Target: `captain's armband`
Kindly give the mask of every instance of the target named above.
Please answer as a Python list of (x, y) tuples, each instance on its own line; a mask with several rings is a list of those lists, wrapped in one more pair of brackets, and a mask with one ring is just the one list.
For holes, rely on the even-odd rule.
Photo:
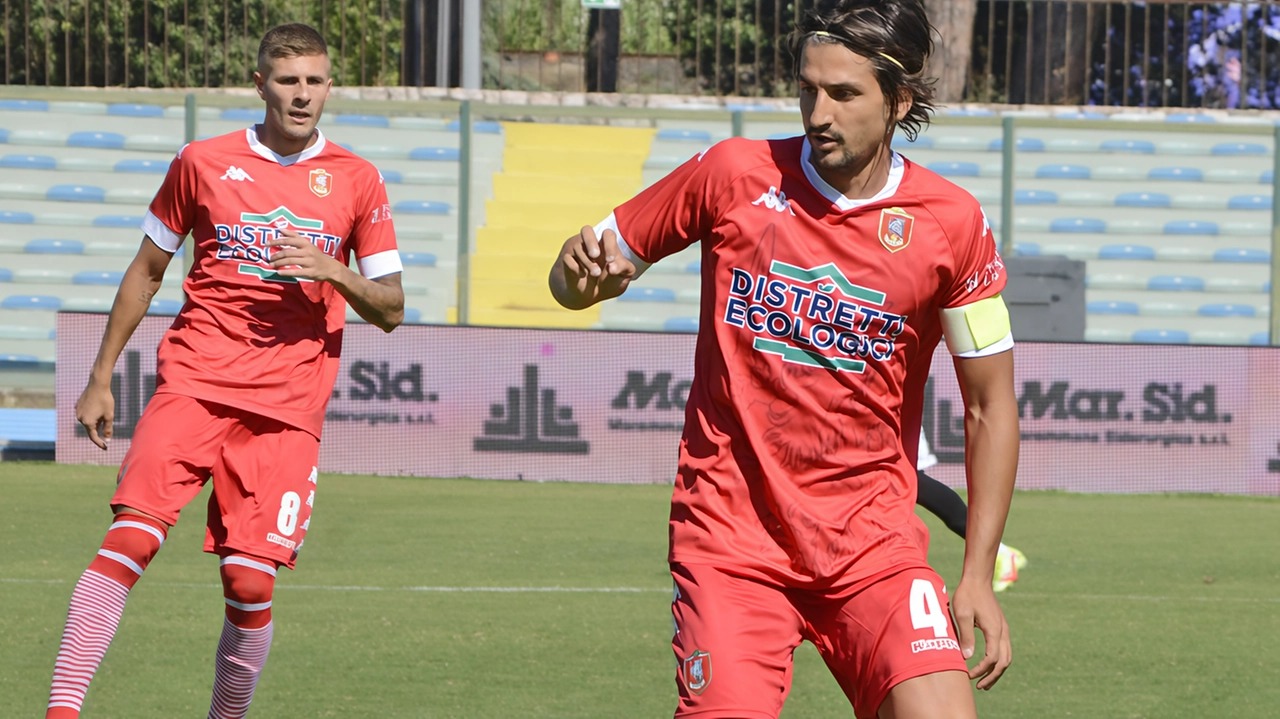
[(968, 358), (981, 357), (996, 354), (1010, 349), (1014, 345), (1008, 311), (1002, 296), (995, 296), (955, 308), (944, 308), (940, 310), (940, 317), (947, 346), (953, 355)]

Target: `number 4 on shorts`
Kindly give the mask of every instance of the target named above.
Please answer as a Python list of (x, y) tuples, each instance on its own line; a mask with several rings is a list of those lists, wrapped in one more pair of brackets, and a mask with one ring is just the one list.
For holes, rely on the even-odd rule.
[(913, 628), (917, 630), (926, 629), (933, 629), (935, 638), (944, 638), (948, 636), (948, 616), (942, 609), (933, 584), (928, 579), (918, 578), (913, 581), (909, 596), (909, 605)]

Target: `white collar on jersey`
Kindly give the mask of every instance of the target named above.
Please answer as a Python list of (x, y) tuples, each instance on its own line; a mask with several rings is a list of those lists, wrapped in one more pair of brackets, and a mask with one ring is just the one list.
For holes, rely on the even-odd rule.
[(894, 195), (898, 189), (904, 173), (904, 162), (902, 156), (891, 150), (891, 163), (887, 181), (883, 189), (871, 198), (861, 199), (850, 199), (824, 181), (809, 161), (811, 153), (811, 147), (806, 136), (801, 146), (801, 164), (805, 174), (811, 185), (821, 194), (834, 204), (840, 211), (848, 211), (864, 205), (886, 199)]
[(297, 153), (287, 156), (280, 155), (261, 143), (256, 132), (256, 126), (250, 126), (246, 131), (246, 139), (251, 149), (264, 158), (277, 163), (282, 166), (289, 166), (298, 162), (310, 159), (320, 154), (326, 146), (326, 139), (318, 128), (315, 131), (317, 135), (317, 141), (312, 145)]

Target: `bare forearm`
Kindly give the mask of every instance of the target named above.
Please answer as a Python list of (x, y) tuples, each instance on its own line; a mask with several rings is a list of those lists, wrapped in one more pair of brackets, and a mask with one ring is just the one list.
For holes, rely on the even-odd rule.
[(109, 384), (112, 371), (121, 352), (149, 308), (152, 300), (161, 285), (161, 280), (152, 276), (132, 263), (126, 271), (116, 294), (101, 344), (91, 372), (90, 381)]
[(346, 267), (342, 267), (335, 277), (329, 281), (346, 300), (361, 318), (389, 332), (402, 323), (404, 315), (404, 295), (398, 281), (393, 284), (389, 284), (367, 279)]
[(971, 408), (966, 413), (966, 470), (969, 492), (969, 500), (964, 573), (989, 582), (994, 570), (996, 556), (1010, 506), (1018, 462), (1019, 434), (1016, 403), (1010, 397), (990, 405)]

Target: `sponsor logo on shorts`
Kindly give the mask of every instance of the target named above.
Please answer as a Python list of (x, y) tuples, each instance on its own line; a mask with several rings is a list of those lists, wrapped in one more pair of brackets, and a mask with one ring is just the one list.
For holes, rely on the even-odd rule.
[(266, 537), (267, 541), (284, 547), (291, 550), (295, 548), (296, 544), (294, 541), (278, 535), (274, 533), (268, 533)]
[(709, 653), (695, 650), (692, 655), (685, 659), (682, 664), (684, 681), (689, 691), (696, 695), (702, 694), (712, 679), (712, 672), (711, 657)]
[(919, 640), (912, 642), (911, 648), (913, 653), (919, 653), (924, 651), (937, 650), (950, 650), (959, 651), (959, 646), (956, 640), (949, 638), (937, 638), (931, 639)]
[(308, 477), (308, 481), (312, 484), (317, 484), (317, 480), (318, 476), (317, 468), (313, 466)]

